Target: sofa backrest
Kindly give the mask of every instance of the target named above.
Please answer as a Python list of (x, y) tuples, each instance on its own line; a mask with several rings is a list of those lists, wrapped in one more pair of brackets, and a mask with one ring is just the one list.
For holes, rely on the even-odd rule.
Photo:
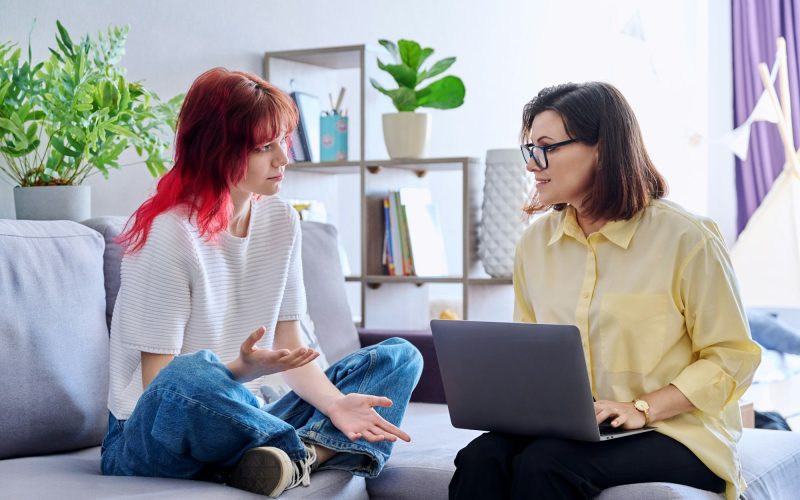
[(0, 459), (4, 458), (52, 453), (96, 445), (102, 440), (107, 425), (108, 357), (108, 338), (105, 317), (105, 294), (102, 268), (104, 244), (99, 234), (83, 225), (66, 221), (17, 221), (0, 219), (0, 366)]
[[(302, 221), (302, 259), (309, 314), (315, 326), (315, 332), (328, 361), (332, 363), (360, 348), (358, 334), (353, 322), (346, 295), (345, 283), (338, 251), (338, 234), (336, 228), (329, 224), (307, 221)], [(123, 251), (114, 241), (121, 231), (126, 221), (125, 217), (99, 217), (83, 222), (88, 226), (96, 230), (104, 237), (106, 245), (104, 260), (105, 287), (107, 300), (106, 314), (109, 327), (119, 286), (120, 266)]]
[[(0, 459), (65, 451), (97, 445), (102, 441), (107, 424), (108, 356), (108, 330), (118, 290), (122, 249), (114, 241), (127, 219), (123, 217), (99, 217), (81, 224), (65, 221), (28, 221), (0, 220), (0, 418)], [(332, 225), (302, 221), (303, 238), (302, 257), (309, 311), (321, 348), (331, 363), (360, 347), (346, 297), (338, 250), (337, 231)]]

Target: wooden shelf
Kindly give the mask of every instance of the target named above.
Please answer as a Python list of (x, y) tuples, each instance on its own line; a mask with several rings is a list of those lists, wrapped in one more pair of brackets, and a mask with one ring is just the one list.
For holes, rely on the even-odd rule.
[(340, 161), (338, 162), (302, 162), (292, 163), (287, 166), (288, 171), (308, 172), (337, 175), (340, 174), (360, 174), (361, 162), (355, 161)]
[(471, 285), (512, 285), (512, 277), (507, 278), (469, 278), (467, 282)]
[(388, 283), (411, 283), (415, 284), (436, 283), (463, 283), (463, 278), (450, 276), (444, 277), (396, 276), (378, 275), (367, 275), (364, 281), (367, 283), (377, 284)]
[(364, 51), (364, 45), (356, 45), (354, 46), (326, 47), (322, 48), (284, 51), (269, 52), (268, 57), (288, 60), (300, 63), (323, 67), (331, 69), (349, 69), (361, 67), (361, 58)]
[[(386, 99), (369, 86), (369, 77), (378, 73), (376, 61), (383, 49), (364, 44), (310, 49), (266, 52), (263, 59), (265, 79), (287, 89), (294, 88), (291, 82), (302, 81), (302, 91), (321, 97), (331, 91), (331, 84), (347, 86), (351, 101), (349, 157), (355, 160), (324, 162), (301, 162), (290, 164), (287, 170), (304, 187), (296, 193), (309, 192), (308, 197), (331, 197), (338, 204), (343, 196), (349, 211), (357, 201), (359, 214), (352, 210), (335, 219), (349, 238), (359, 237), (360, 265), (352, 270), (353, 275), (344, 277), (347, 283), (360, 285), (360, 309), (358, 314), (361, 326), (376, 327), (378, 322), (396, 325), (412, 325), (419, 317), (427, 316), (426, 296), (440, 292), (459, 299), (464, 319), (470, 318), (470, 297), (473, 291), (478, 305), (483, 304), (486, 296), (506, 296), (502, 288), (493, 285), (511, 285), (511, 278), (493, 278), (479, 272), (472, 276), (477, 237), (475, 225), (480, 208), (481, 159), (467, 156), (451, 156), (415, 159), (410, 158), (392, 159), (379, 157), (386, 154), (385, 149), (376, 146), (381, 139), (380, 112), (385, 109), (375, 99)], [(446, 247), (460, 248), (460, 261), (451, 265), (447, 276), (385, 276), (381, 260), (384, 222), (382, 204), (386, 192), (407, 187), (421, 187), (434, 186), (432, 194), (437, 199), (437, 191), (447, 190), (447, 200), (461, 200), (439, 208), (453, 237), (444, 243)], [(345, 174), (347, 182), (340, 184), (333, 176)], [(410, 284), (417, 287), (383, 285)], [(436, 287), (422, 287), (426, 284), (440, 285)], [(386, 315), (387, 321), (377, 321)]]

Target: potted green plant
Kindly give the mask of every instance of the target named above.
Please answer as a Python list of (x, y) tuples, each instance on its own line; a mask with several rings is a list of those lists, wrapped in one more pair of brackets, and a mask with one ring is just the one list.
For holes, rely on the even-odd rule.
[(378, 41), (394, 59), (394, 64), (385, 64), (379, 59), (377, 63), (380, 69), (390, 74), (398, 85), (398, 89), (386, 89), (374, 79), (369, 79), (373, 87), (391, 98), (398, 113), (385, 113), (382, 117), (385, 142), (390, 158), (419, 158), (424, 157), (430, 132), (431, 115), (427, 113), (414, 112), (421, 107), (444, 109), (451, 109), (462, 105), (464, 101), (465, 88), (461, 79), (452, 75), (443, 77), (417, 90), (423, 82), (441, 74), (452, 66), (457, 58), (449, 57), (438, 61), (426, 69), (421, 68), (423, 64), (434, 51), (430, 48), (423, 48), (415, 41), (401, 39), (396, 43), (383, 39)]
[(50, 48), (50, 56), (44, 61), (33, 64), (29, 40), (26, 60), (21, 57), (21, 50), (10, 42), (0, 43), (0, 170), (16, 186), (14, 193), (17, 218), (83, 220), (90, 216), (90, 187), (80, 185), (90, 175), (100, 173), (107, 178), (111, 168), (120, 168), (119, 156), (132, 147), (154, 177), (166, 171), (169, 160), (167, 155), (182, 94), (163, 103), (140, 83), (127, 81), (120, 63), (129, 27), (112, 27), (93, 38), (86, 35), (76, 44), (63, 25), (57, 21), (56, 48)]

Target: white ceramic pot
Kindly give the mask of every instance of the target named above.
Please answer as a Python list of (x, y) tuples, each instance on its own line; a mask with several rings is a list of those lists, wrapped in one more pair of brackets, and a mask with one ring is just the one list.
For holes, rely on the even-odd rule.
[(529, 202), (534, 186), (534, 176), (527, 172), (524, 161), (518, 148), (488, 150), (486, 154), (486, 163), (481, 221), (479, 227), (479, 236), (478, 255), (482, 262), (485, 270), (492, 277), (512, 277), (516, 245), (522, 233), (529, 223), (527, 216), (522, 212), (522, 208)]
[(37, 220), (69, 220), (79, 222), (91, 218), (91, 192), (89, 186), (37, 186), (33, 187), (14, 187), (14, 194), (16, 219)]
[(399, 112), (395, 113), (386, 113), (382, 115), (384, 138), (387, 150), (390, 158), (421, 158), (425, 157), (430, 133), (431, 115), (427, 113), (407, 112)]

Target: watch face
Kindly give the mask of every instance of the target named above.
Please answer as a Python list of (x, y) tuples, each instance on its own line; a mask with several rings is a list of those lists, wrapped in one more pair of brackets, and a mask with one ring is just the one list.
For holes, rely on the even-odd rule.
[(640, 411), (645, 411), (649, 410), (649, 405), (646, 401), (642, 400), (636, 400), (634, 404), (635, 408)]

